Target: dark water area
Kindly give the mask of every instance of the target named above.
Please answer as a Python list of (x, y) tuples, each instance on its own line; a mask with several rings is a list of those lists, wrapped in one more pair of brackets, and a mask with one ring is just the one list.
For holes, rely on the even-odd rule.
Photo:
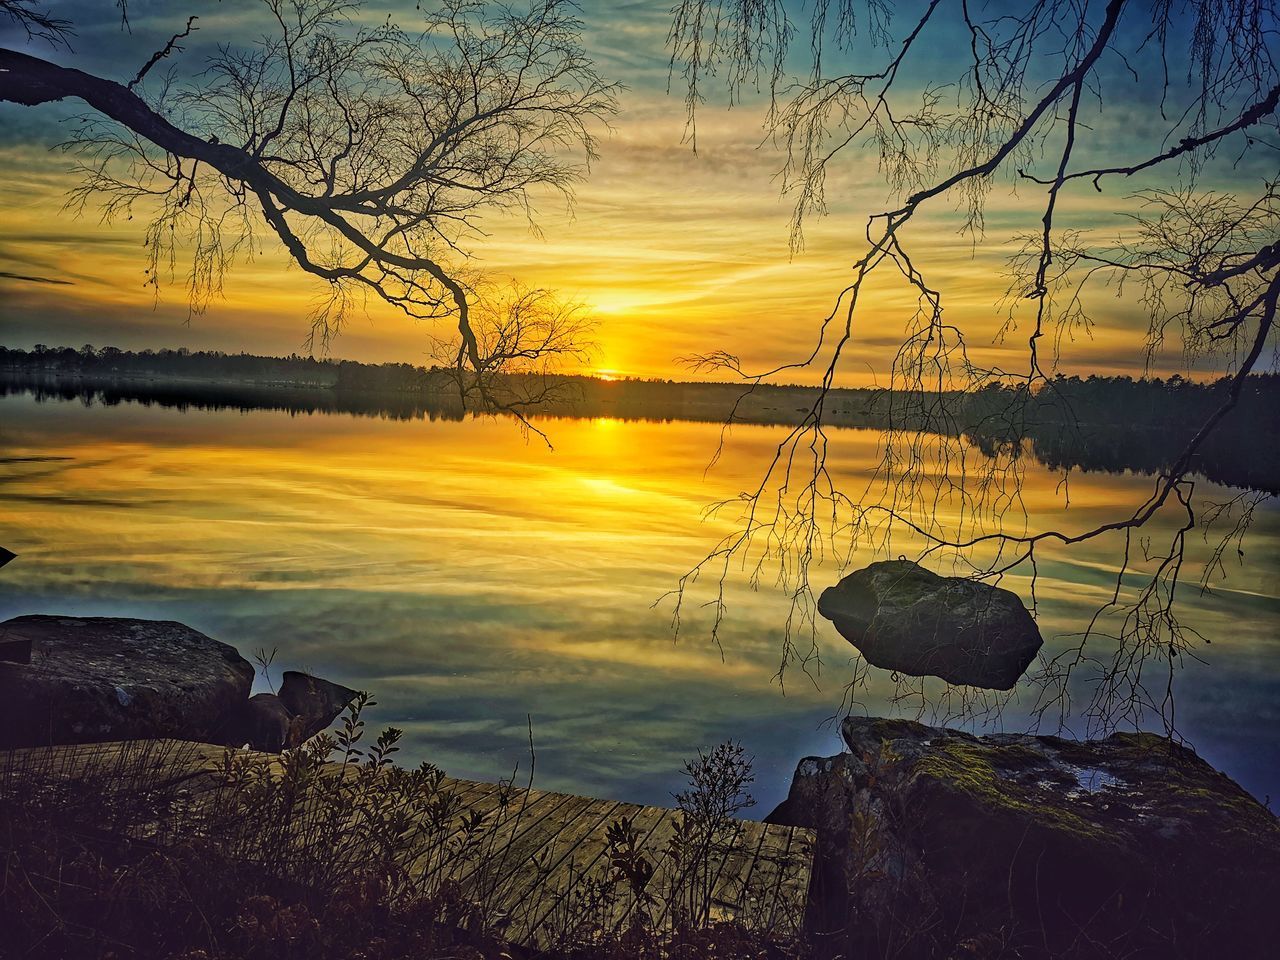
[[(0, 543), (20, 556), (0, 573), (0, 619), (34, 612), (178, 619), (251, 653), (276, 648), (280, 668), (300, 667), (376, 694), (372, 722), (406, 729), (405, 761), (430, 760), (457, 776), (491, 780), (527, 768), (530, 723), (537, 749), (537, 783), (546, 788), (662, 805), (682, 784), (681, 763), (698, 749), (733, 737), (756, 757), (758, 817), (783, 797), (797, 760), (841, 749), (830, 719), (845, 709), (855, 653), (824, 621), (820, 626), (821, 670), (774, 679), (788, 608), (785, 592), (734, 573), (726, 585), (728, 615), (718, 645), (711, 641), (707, 590), (690, 595), (680, 639), (673, 638), (668, 590), (733, 527), (732, 516), (707, 517), (705, 507), (750, 487), (787, 427), (740, 424), (715, 469), (706, 468), (720, 436), (720, 422), (616, 405), (609, 416), (545, 418), (555, 450), (523, 436), (509, 420), (469, 416), (444, 404), (315, 390), (178, 383), (43, 385), (8, 382), (0, 389)], [(1269, 500), (1258, 507), (1239, 562), (1234, 555), (1208, 593), (1186, 590), (1182, 618), (1211, 641), (1178, 675), (1178, 726), (1200, 753), (1260, 797), (1280, 794), (1280, 513)], [(1092, 461), (1077, 464), (1067, 504), (1057, 471), (1032, 457), (1021, 483), (1029, 524), (1073, 529), (1114, 517), (1148, 495), (1152, 483), (1122, 445), (1105, 445)], [(1112, 592), (1122, 545), (1105, 539), (1042, 556), (1036, 592), (1046, 657), (1065, 648)], [(875, 481), (881, 433), (873, 429), (832, 430), (834, 480), (851, 490)], [(852, 697), (856, 711), (954, 722), (945, 707), (918, 709), (885, 672), (873, 670)], [(972, 729), (1028, 730), (1036, 690), (1025, 682)], [(1212, 545), (1198, 534), (1189, 539), (1189, 565), (1205, 560)], [(841, 576), (834, 564), (817, 564), (812, 575), (818, 588)], [(1015, 572), (1002, 584), (1028, 598), (1030, 578)], [(854, 557), (855, 567), (884, 557), (870, 552)], [(1205, 483), (1205, 493), (1226, 498), (1233, 492)], [(903, 538), (892, 552), (910, 553), (914, 544)]]

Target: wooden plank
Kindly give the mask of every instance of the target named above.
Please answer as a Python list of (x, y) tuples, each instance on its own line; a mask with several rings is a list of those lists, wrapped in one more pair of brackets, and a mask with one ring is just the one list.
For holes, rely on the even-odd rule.
[(746, 916), (762, 921), (767, 929), (771, 929), (777, 910), (776, 899), (787, 862), (792, 835), (789, 827), (770, 827), (766, 830), (756, 854), (755, 861), (734, 911), (735, 915)]
[(796, 828), (768, 825), (763, 835), (750, 869), (739, 888), (724, 891), (729, 894), (719, 905), (726, 917), (745, 916), (762, 924), (767, 930), (792, 931), (799, 929), (802, 923), (812, 861), (812, 832)]
[(597, 830), (602, 837), (619, 804), (615, 801), (590, 800), (572, 817), (567, 817), (553, 829), (541, 830), (535, 846), (532, 842), (526, 846), (526, 855), (523, 864), (528, 867), (517, 876), (513, 871), (501, 892), (499, 906), (510, 915), (536, 913), (535, 904), (547, 896), (556, 896), (555, 877), (567, 860), (584, 841)]
[[(640, 850), (653, 867), (653, 874), (645, 890), (655, 901), (651, 909), (651, 916), (655, 918), (662, 915), (666, 909), (665, 891), (663, 887), (664, 869), (668, 866), (670, 858), (668, 845), (680, 826), (680, 818), (677, 811), (666, 808), (651, 808), (645, 808), (646, 814), (656, 814), (653, 825), (639, 842)], [(631, 905), (624, 897), (606, 919), (606, 930), (617, 932), (630, 918), (629, 909)]]
[[(538, 791), (521, 791), (504, 799), (497, 791), (482, 797), (460, 814), (465, 817), (474, 812), (486, 814), (488, 818), (477, 843), (465, 859), (461, 859), (451, 865), (449, 876), (458, 883), (468, 885), (479, 891), (487, 890), (493, 883), (493, 871), (506, 868), (505, 863), (511, 856), (512, 849), (522, 835), (563, 806), (569, 796)], [(484, 877), (479, 874), (482, 868), (488, 872)]]
[(513, 818), (496, 837), (487, 862), (468, 873), (463, 881), (468, 887), (468, 894), (486, 905), (495, 905), (505, 897), (505, 890), (515, 875), (530, 873), (531, 860), (550, 840), (588, 813), (593, 803), (592, 799), (562, 794), (548, 794), (544, 804), (528, 811), (519, 819)]
[(496, 810), (504, 795), (502, 785), (465, 781), (459, 781), (452, 791), (453, 796), (459, 800), (459, 808), (458, 813), (464, 813), (473, 809), (485, 813)]
[(796, 932), (803, 928), (808, 901), (816, 844), (816, 838), (813, 831), (801, 828), (791, 828), (791, 846), (788, 852), (788, 860), (775, 901), (776, 908), (783, 914), (773, 918), (779, 928)]
[(667, 897), (672, 883), (679, 882), (676, 874), (683, 868), (676, 864), (670, 848), (671, 841), (685, 830), (682, 812), (672, 809), (665, 809), (666, 815), (652, 834), (649, 842), (655, 858), (656, 866), (655, 878), (651, 883), (658, 901), (653, 916), (656, 925), (662, 926), (671, 922), (671, 905)]
[(464, 833), (463, 818), (474, 812), (488, 819), (499, 806), (501, 798), (500, 785), (482, 783), (471, 781), (456, 780), (448, 783), (443, 782), (439, 788), (442, 793), (448, 794), (455, 807), (451, 815), (450, 828), (433, 847), (408, 866), (410, 876), (419, 877), (429, 868), (442, 870), (447, 868), (450, 873), (456, 872), (466, 864), (460, 861), (463, 854), (455, 845), (461, 842)]
[(114, 781), (130, 784), (146, 780), (154, 782), (156, 788), (169, 788), (224, 769), (221, 748), (180, 741), (123, 741), (97, 744), (72, 745), (0, 751), (0, 776), (31, 775), (71, 782)]
[(592, 882), (606, 883), (614, 869), (606, 854), (608, 848), (607, 829), (625, 816), (632, 821), (632, 827), (639, 837), (638, 849), (653, 862), (645, 841), (670, 811), (663, 808), (647, 807), (626, 803), (618, 803), (553, 864), (541, 883), (543, 888), (539, 909), (527, 911), (520, 926), (512, 931), (524, 942), (536, 941), (545, 946), (546, 929), (581, 919), (597, 922), (606, 930), (615, 927), (625, 903), (615, 903), (617, 911), (595, 917), (578, 918), (573, 914), (581, 912), (582, 898), (587, 894), (586, 885)]
[(733, 842), (733, 846), (725, 853), (723, 866), (712, 890), (710, 910), (713, 919), (725, 919), (736, 914), (733, 909), (742, 897), (755, 864), (757, 852), (768, 831), (766, 825), (755, 821), (741, 821), (739, 825), (741, 833)]

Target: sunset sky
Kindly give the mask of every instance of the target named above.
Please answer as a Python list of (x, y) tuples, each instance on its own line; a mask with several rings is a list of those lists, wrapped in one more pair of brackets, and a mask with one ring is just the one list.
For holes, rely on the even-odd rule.
[[(699, 121), (699, 152), (685, 143), (685, 114), (678, 77), (667, 94), (669, 0), (584, 4), (584, 44), (605, 77), (626, 84), (612, 131), (599, 131), (601, 158), (579, 189), (572, 213), (554, 198), (541, 209), (537, 234), (519, 217), (490, 218), (487, 237), (472, 245), (478, 268), (580, 301), (598, 319), (599, 350), (592, 369), (619, 375), (689, 378), (678, 358), (722, 348), (741, 355), (747, 367), (770, 366), (804, 356), (862, 246), (865, 215), (882, 208), (889, 196), (869, 151), (850, 150), (829, 185), (831, 216), (809, 224), (806, 249), (793, 258), (787, 249), (790, 200), (779, 196), (780, 153), (762, 138), (763, 97), (728, 110), (722, 85), (712, 85)], [(104, 224), (92, 213), (77, 219), (60, 209), (72, 182), (69, 156), (52, 151), (75, 104), (33, 109), (3, 104), (0, 115), (0, 342), (26, 348), (37, 342), (287, 353), (300, 349), (307, 334), (306, 315), (318, 293), (316, 283), (288, 265), (278, 245), (230, 273), (223, 299), (189, 322), (181, 269), (156, 300), (143, 284), (142, 219)], [(944, 292), (948, 319), (966, 328), (981, 360), (1020, 366), (1024, 337), (992, 343), (1001, 320), (996, 303), (1006, 287), (1000, 272), (1014, 231), (1035, 228), (1037, 193), (998, 183), (987, 208), (987, 239), (978, 249), (957, 233), (960, 218), (946, 201), (918, 221), (907, 236), (932, 284)], [(256, 0), (130, 0), (131, 30), (121, 31), (116, 7), (100, 0), (76, 0), (58, 7), (78, 28), (71, 52), (34, 44), (32, 51), (103, 76), (126, 79), (195, 12), (200, 28), (177, 65), (194, 73), (213, 42), (250, 40), (263, 23)], [(1068, 371), (1141, 373), (1144, 315), (1133, 305), (1102, 295), (1094, 304), (1104, 326), (1063, 351)], [(847, 383), (883, 378), (906, 316), (908, 300), (899, 286), (881, 285), (869, 292), (856, 341), (845, 364)], [(332, 354), (361, 360), (427, 362), (427, 331), (386, 308), (375, 308), (332, 345)], [(1088, 117), (1096, 135), (1123, 156), (1136, 157), (1153, 118), (1151, 86), (1127, 81), (1132, 100), (1114, 100)], [(1119, 183), (1100, 194), (1081, 184), (1060, 222), (1120, 234), (1129, 184)], [(392, 15), (407, 26), (415, 15), (411, 4), (367, 4), (369, 17)], [(932, 40), (941, 77), (954, 37)], [(1233, 174), (1255, 188), (1260, 174), (1247, 168)], [(25, 41), (6, 27), (0, 43), (20, 47)]]

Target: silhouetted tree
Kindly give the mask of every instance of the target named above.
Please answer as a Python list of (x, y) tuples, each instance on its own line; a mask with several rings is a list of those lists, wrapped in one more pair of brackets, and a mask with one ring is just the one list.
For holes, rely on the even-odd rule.
[[(794, 599), (779, 668), (817, 656), (810, 560), (833, 548), (842, 561), (902, 529), (921, 539), (924, 558), (951, 559), (993, 579), (1013, 570), (1033, 572), (1042, 549), (1115, 534), (1124, 544), (1112, 610), (1124, 609), (1124, 621), (1107, 654), (1094, 648), (1095, 624), (1075, 648), (1041, 667), (1045, 706), (1068, 707), (1067, 682), (1080, 664), (1104, 664), (1088, 713), (1103, 729), (1155, 706), (1169, 716), (1171, 684), (1142, 674), (1152, 657), (1173, 668), (1200, 639), (1181, 627), (1173, 606), (1188, 532), (1205, 515), (1226, 521), (1224, 544), (1239, 538), (1262, 494), (1242, 494), (1226, 503), (1197, 504), (1189, 475), (1198, 454), (1246, 389), (1247, 375), (1265, 367), (1280, 291), (1280, 193), (1277, 186), (1280, 25), (1274, 0), (1010, 0), (994, 3), (870, 0), (813, 0), (807, 29), (791, 21), (796, 8), (779, 0), (678, 0), (669, 39), (672, 72), (686, 81), (690, 139), (710, 82), (723, 83), (731, 99), (754, 87), (772, 94), (766, 132), (780, 148), (783, 190), (794, 202), (791, 243), (800, 248), (808, 218), (826, 213), (828, 175), (843, 162), (875, 162), (896, 199), (866, 220), (865, 236), (852, 255), (853, 277), (815, 328), (813, 351), (771, 370), (749, 371), (728, 351), (694, 358), (698, 366), (731, 372), (754, 386), (806, 366), (819, 370), (824, 389), (747, 496), (741, 528), (680, 583), (680, 593), (708, 568), (721, 574), (716, 613), (724, 610), (724, 576), (743, 562), (758, 578), (768, 562)], [(1043, 396), (1071, 403), (1055, 373), (1062, 341), (1114, 321), (1090, 311), (1092, 287), (1107, 285), (1149, 319), (1145, 361), (1167, 348), (1232, 374), (1216, 405), (1193, 424), (1184, 451), (1160, 472), (1147, 498), (1089, 530), (1024, 529), (1017, 454)], [(945, 289), (931, 281), (918, 250), (923, 212), (960, 210), (962, 242), (982, 240), (986, 199), (1000, 183), (1016, 187), (1025, 219), (1021, 243), (1009, 264), (1005, 335), (1024, 337), (1026, 356), (1015, 368), (986, 369), (968, 353), (967, 331), (943, 316)], [(827, 471), (827, 396), (865, 319), (872, 278), (881, 289), (895, 282), (911, 299), (885, 402), (892, 408), (879, 481), (861, 495), (842, 490)], [(1133, 216), (1121, 238), (1081, 209), (1090, 197), (1136, 187), (1116, 204)], [(1159, 514), (1175, 518), (1168, 542), (1136, 549), (1138, 530)], [(1005, 441), (975, 458), (963, 442), (937, 442), (976, 431)], [(993, 383), (1005, 388), (975, 407), (959, 398)], [(1126, 599), (1122, 584), (1134, 576), (1143, 584)], [(879, 307), (874, 332), (883, 334), (886, 313)], [(1232, 189), (1213, 189), (1224, 170)]]
[[(196, 18), (124, 82), (92, 75), (23, 50), (0, 50), (0, 100), (35, 106), (76, 97), (91, 108), (65, 145), (79, 160), (80, 181), (72, 196), (72, 206), (100, 205), (107, 218), (139, 213), (151, 218), (146, 237), (152, 285), (181, 252), (190, 251), (189, 297), (193, 310), (202, 311), (236, 257), (257, 250), (263, 227), (299, 266), (325, 283), (328, 295), (312, 316), (313, 336), (326, 340), (365, 296), (380, 299), (418, 320), (451, 319), (458, 331), (455, 365), (470, 367), (483, 391), (484, 374), (537, 351), (532, 342), (488, 353), (476, 314), (485, 312), (463, 252), (481, 214), (498, 209), (531, 210), (537, 193), (548, 189), (568, 195), (594, 153), (592, 125), (614, 111), (614, 87), (601, 78), (579, 47), (579, 24), (565, 0), (531, 0), (525, 12), (457, 0), (443, 0), (413, 32), (366, 16), (362, 0), (264, 0), (274, 31), (255, 43), (227, 39), (205, 63), (188, 66), (178, 56)], [(24, 26), (32, 38), (59, 45), (74, 29), (27, 0), (1, 0), (0, 12)], [(160, 82), (152, 68), (165, 57), (185, 68)]]

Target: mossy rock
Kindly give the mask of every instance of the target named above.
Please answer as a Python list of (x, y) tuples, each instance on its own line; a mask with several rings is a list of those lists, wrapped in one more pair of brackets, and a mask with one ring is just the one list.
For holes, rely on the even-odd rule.
[(836, 953), (873, 955), (890, 943), (910, 942), (903, 956), (987, 955), (997, 945), (1017, 957), (1254, 957), (1260, 946), (1280, 941), (1280, 920), (1274, 907), (1280, 894), (1280, 821), (1245, 791), (1183, 746), (1152, 734), (1120, 733), (1093, 742), (1020, 735), (978, 736), (901, 720), (847, 718), (841, 728), (850, 753), (801, 761), (787, 801), (769, 819), (820, 831), (814, 925)]

